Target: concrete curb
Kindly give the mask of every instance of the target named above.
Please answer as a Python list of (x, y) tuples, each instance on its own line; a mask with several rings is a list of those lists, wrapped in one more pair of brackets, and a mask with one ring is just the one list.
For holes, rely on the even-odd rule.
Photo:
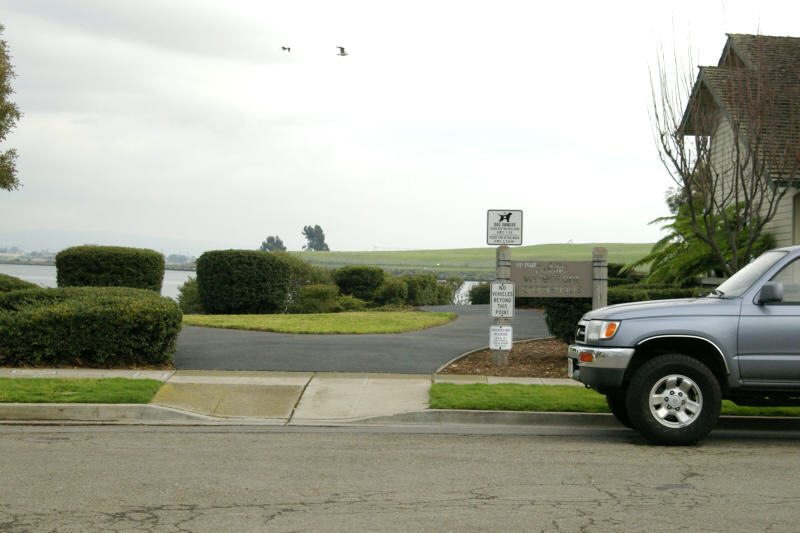
[(539, 412), (502, 411), (458, 410), (438, 410), (432, 409), (405, 413), (384, 417), (375, 417), (360, 421), (367, 424), (410, 425), (532, 425), (624, 428), (612, 415), (604, 413)]
[(183, 421), (200, 422), (213, 422), (216, 418), (166, 407), (148, 404), (73, 404), (51, 403), (8, 403), (0, 405), (0, 420), (17, 422), (26, 420), (53, 421), (106, 422), (127, 422), (132, 421), (145, 422), (179, 422)]
[[(10, 403), (0, 405), (0, 424), (87, 424), (249, 426), (259, 425), (320, 426), (422, 426), (426, 425), (455, 426), (477, 425), (574, 427), (608, 429), (626, 429), (609, 413), (543, 412), (452, 410), (421, 410), (385, 416), (339, 419), (301, 419), (297, 420), (232, 417), (214, 417), (151, 404), (28, 404)], [(722, 416), (715, 428), (723, 430), (771, 431), (800, 431), (800, 417), (760, 417)]]

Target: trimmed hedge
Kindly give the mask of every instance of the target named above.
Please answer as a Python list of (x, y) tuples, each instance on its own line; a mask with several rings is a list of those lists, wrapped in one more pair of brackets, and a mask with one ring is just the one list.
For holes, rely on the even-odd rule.
[(198, 290), (203, 307), (206, 312), (214, 314), (258, 314), (282, 312), (286, 309), (290, 280), (290, 268), (286, 263), (270, 252), (248, 250), (217, 250), (203, 253), (197, 260), (196, 266)]
[(160, 293), (163, 281), (165, 265), (164, 257), (161, 253), (147, 249), (105, 246), (77, 246), (63, 250), (56, 255), (57, 283), (59, 287), (79, 287), (83, 286), (106, 287), (128, 287), (146, 289)]
[(149, 290), (121, 288), (70, 287), (66, 288), (31, 289), (0, 294), (0, 366), (74, 365), (107, 367), (145, 365), (162, 365), (171, 363), (177, 337), (181, 327), (182, 315), (179, 307), (172, 299), (159, 296)]
[(376, 293), (381, 286), (384, 280), (384, 272), (380, 267), (370, 266), (347, 266), (336, 270), (333, 274), (332, 278), (340, 290), (343, 295), (349, 295), (367, 301), (374, 301), (376, 298)]
[(33, 283), (8, 275), (0, 273), (0, 293), (29, 289), (39, 288), (39, 286)]
[[(591, 310), (591, 299), (577, 298), (553, 298), (544, 300), (545, 319), (548, 329), (553, 336), (567, 343), (573, 342), (578, 321), (586, 313)], [(698, 288), (682, 288), (655, 286), (627, 285), (623, 285), (608, 288), (608, 305), (613, 305), (630, 302), (698, 297), (708, 293), (710, 289)]]

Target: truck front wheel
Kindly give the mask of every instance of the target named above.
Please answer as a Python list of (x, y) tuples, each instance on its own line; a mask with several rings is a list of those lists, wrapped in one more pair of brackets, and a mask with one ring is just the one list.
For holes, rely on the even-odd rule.
[(634, 428), (654, 443), (676, 445), (693, 443), (706, 436), (717, 422), (721, 406), (721, 393), (718, 381), (704, 364), (683, 354), (664, 354), (649, 360), (637, 370), (631, 379), (626, 400), (628, 414)]

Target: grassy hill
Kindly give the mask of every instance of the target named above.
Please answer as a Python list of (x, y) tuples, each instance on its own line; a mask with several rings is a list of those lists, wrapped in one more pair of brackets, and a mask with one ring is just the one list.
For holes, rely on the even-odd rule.
[[(494, 279), (496, 247), (483, 248), (405, 251), (343, 252), (292, 252), (314, 265), (329, 268), (336, 268), (349, 265), (370, 265), (379, 266), (394, 273), (413, 272), (431, 272), (443, 277), (456, 276), (468, 279)], [(609, 263), (629, 263), (648, 254), (653, 243), (582, 243), (580, 244), (549, 244), (518, 247), (511, 247), (512, 260), (577, 261), (591, 261), (593, 247), (600, 246), (608, 249)]]

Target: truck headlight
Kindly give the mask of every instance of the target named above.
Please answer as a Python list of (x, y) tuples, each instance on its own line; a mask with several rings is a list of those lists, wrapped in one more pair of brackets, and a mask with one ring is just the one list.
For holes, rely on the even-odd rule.
[(586, 342), (595, 342), (601, 340), (607, 340), (613, 338), (619, 327), (621, 321), (590, 320), (586, 328)]

